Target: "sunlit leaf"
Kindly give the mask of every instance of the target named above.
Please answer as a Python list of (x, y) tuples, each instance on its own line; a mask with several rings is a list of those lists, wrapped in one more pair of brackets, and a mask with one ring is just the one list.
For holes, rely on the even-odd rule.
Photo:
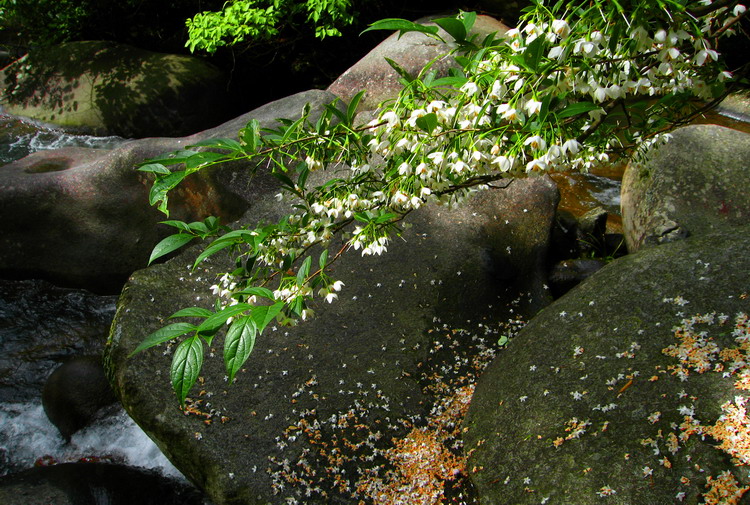
[(224, 349), (224, 359), (230, 383), (233, 380), (236, 373), (247, 360), (253, 349), (256, 338), (257, 330), (255, 321), (249, 317), (242, 317), (233, 322), (229, 329), (225, 338)]
[(155, 260), (182, 247), (195, 238), (195, 236), (182, 233), (169, 236), (160, 241), (154, 248), (147, 263), (150, 264)]
[(184, 405), (186, 397), (198, 378), (203, 362), (203, 345), (200, 337), (194, 336), (182, 342), (175, 351), (172, 362), (170, 376), (173, 388), (179, 399), (181, 405)]
[(186, 322), (180, 322), (168, 325), (152, 333), (147, 337), (141, 343), (129, 356), (133, 356), (135, 354), (164, 342), (183, 335), (192, 331), (198, 328), (194, 325)]

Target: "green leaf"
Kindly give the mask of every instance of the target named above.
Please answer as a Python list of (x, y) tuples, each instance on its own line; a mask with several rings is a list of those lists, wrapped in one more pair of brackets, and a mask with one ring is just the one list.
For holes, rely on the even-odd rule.
[(523, 56), (524, 67), (525, 66), (533, 71), (537, 71), (543, 54), (544, 46), (544, 37), (537, 37), (526, 47)]
[(251, 315), (255, 323), (259, 333), (261, 333), (270, 322), (280, 313), (284, 306), (284, 302), (278, 302), (269, 306), (258, 306), (253, 308)]
[(430, 113), (420, 117), (416, 121), (416, 125), (423, 130), (427, 132), (431, 134), (436, 127), (438, 123), (437, 115), (434, 113)]
[(469, 80), (465, 77), (459, 76), (455, 76), (451, 77), (445, 77), (436, 79), (430, 83), (430, 88), (443, 87), (454, 87), (459, 88)]
[(577, 102), (569, 105), (562, 110), (556, 113), (557, 119), (562, 119), (575, 116), (595, 110), (600, 109), (601, 107), (591, 102)]
[(170, 170), (160, 163), (149, 163), (144, 165), (143, 165), (138, 168), (139, 171), (160, 174), (166, 175), (171, 173)]
[(321, 270), (324, 269), (327, 263), (329, 253), (328, 249), (324, 249), (326, 250), (323, 250), (319, 257), (319, 265)]
[(182, 342), (177, 348), (173, 357), (170, 376), (173, 388), (179, 399), (181, 405), (184, 405), (185, 400), (190, 390), (195, 383), (201, 370), (203, 362), (203, 348), (201, 339), (195, 336)]
[(240, 139), (245, 145), (245, 152), (251, 153), (255, 153), (260, 142), (260, 136), (259, 132), (260, 128), (260, 124), (257, 120), (253, 119), (248, 122), (245, 128), (240, 131)]
[(169, 319), (172, 319), (180, 317), (197, 317), (206, 318), (212, 315), (214, 313), (207, 309), (199, 307), (192, 307), (188, 308), (182, 309), (169, 316)]
[(226, 157), (226, 155), (224, 154), (208, 151), (204, 151), (195, 154), (186, 159), (185, 163), (186, 171), (193, 172), (206, 165), (217, 161)]
[(474, 25), (477, 17), (477, 12), (462, 12), (462, 20), (465, 30), (467, 34), (470, 32)]
[(257, 329), (255, 321), (249, 317), (242, 317), (234, 321), (227, 332), (224, 345), (224, 359), (230, 384), (234, 378), (236, 373), (247, 360), (253, 349), (256, 339)]
[(134, 351), (127, 356), (130, 357), (142, 351), (162, 343), (190, 332), (198, 328), (194, 325), (186, 322), (181, 322), (168, 325), (152, 333), (141, 342)]
[(234, 296), (243, 295), (254, 296), (258, 296), (269, 299), (273, 301), (274, 299), (273, 291), (267, 288), (261, 287), (251, 287), (234, 293)]
[(160, 241), (154, 248), (148, 262), (149, 265), (155, 260), (180, 248), (195, 238), (193, 235), (181, 233), (169, 236)]
[(424, 25), (418, 24), (408, 20), (399, 18), (386, 18), (373, 23), (366, 29), (361, 32), (360, 35), (369, 31), (380, 30), (399, 31), (399, 39), (404, 33), (411, 32), (421, 32), (438, 39), (443, 40), (437, 35), (438, 31), (438, 26)]
[(467, 32), (465, 25), (462, 21), (454, 17), (449, 17), (432, 20), (432, 21), (442, 28), (457, 42), (462, 42), (466, 40)]
[(396, 62), (388, 57), (384, 58), (389, 65), (404, 79), (408, 82), (413, 82), (414, 78), (409, 72)]
[(232, 139), (226, 139), (220, 138), (218, 139), (208, 139), (200, 141), (193, 145), (193, 147), (201, 147), (221, 149), (225, 149), (235, 151), (241, 151), (242, 147), (240, 143), (236, 140)]
[(197, 329), (198, 333), (203, 333), (210, 334), (216, 332), (229, 318), (253, 307), (251, 305), (244, 303), (238, 303), (238, 304), (227, 306), (221, 310), (213, 314), (203, 321)]
[(348, 119), (347, 124), (352, 125), (355, 117), (357, 113), (357, 108), (360, 102), (365, 95), (366, 91), (362, 90), (352, 97), (348, 105), (346, 115)]
[(312, 256), (306, 257), (297, 274), (296, 282), (297, 286), (302, 286), (310, 271)]
[(194, 263), (192, 268), (195, 269), (203, 260), (219, 251), (231, 246), (237, 243), (232, 239), (226, 239), (225, 237), (221, 237), (213, 242), (202, 251), (196, 259)]
[(175, 220), (169, 220), (165, 221), (161, 221), (160, 224), (162, 224), (174, 227), (182, 231), (188, 232), (188, 234), (191, 230), (191, 229), (189, 225), (183, 221)]

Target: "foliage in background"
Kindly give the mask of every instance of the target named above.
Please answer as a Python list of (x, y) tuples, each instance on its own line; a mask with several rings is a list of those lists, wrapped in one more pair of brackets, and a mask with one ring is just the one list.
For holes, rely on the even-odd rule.
[(22, 47), (51, 45), (74, 40), (112, 40), (131, 44), (142, 48), (164, 50), (179, 49), (184, 43), (185, 33), (184, 20), (202, 8), (218, 8), (223, 3), (219, 0), (0, 0), (0, 35), (3, 43), (15, 44)]
[[(213, 310), (195, 307), (182, 309), (170, 317), (188, 320), (172, 323), (148, 336), (134, 353), (176, 338), (183, 338), (173, 355), (172, 384), (182, 403), (199, 375), (205, 346), (223, 333), (225, 365), (231, 379), (251, 354), (256, 338), (274, 318), (285, 324), (313, 316), (315, 298), (333, 303), (344, 284), (332, 277), (331, 266), (350, 248), (367, 255), (382, 254), (408, 214), (426, 204), (457, 205), (473, 192), (506, 178), (536, 176), (550, 171), (585, 170), (614, 156), (637, 156), (656, 143), (666, 140), (668, 130), (683, 124), (725, 96), (732, 75), (723, 67), (716, 49), (719, 37), (729, 34), (747, 11), (737, 0), (572, 0), (549, 4), (538, 1), (502, 39), (489, 36), (480, 42), (467, 36), (476, 16), (470, 12), (434, 21), (452, 38), (459, 68), (447, 77), (437, 77), (429, 65), (416, 77), (395, 65), (404, 88), (396, 100), (384, 106), (378, 118), (366, 125), (356, 124), (357, 96), (344, 111), (331, 104), (317, 122), (310, 122), (306, 111), (298, 121), (282, 120), (278, 128), (263, 131), (253, 120), (235, 138), (210, 141), (151, 160), (139, 169), (155, 175), (150, 201), (166, 212), (169, 192), (191, 173), (237, 159), (264, 159), (269, 166), (283, 188), (278, 198), (292, 200), (294, 211), (278, 223), (261, 226), (251, 223), (230, 231), (209, 220), (205, 223), (166, 222), (179, 231), (156, 246), (152, 261), (198, 238), (211, 240), (194, 264), (224, 249), (235, 253), (236, 269), (223, 275), (212, 289), (217, 296)], [(437, 26), (416, 24), (402, 19), (385, 19), (371, 28), (419, 32), (441, 40)], [(328, 182), (320, 185), (307, 184), (310, 173), (329, 170)]]
[(213, 53), (218, 47), (226, 45), (236, 45), (243, 42), (256, 43), (271, 40), (287, 27), (302, 31), (313, 30), (314, 36), (321, 39), (330, 36), (341, 36), (340, 27), (351, 25), (354, 21), (355, 17), (350, 0), (308, 0), (304, 2), (293, 0), (230, 0), (219, 12), (205, 11), (197, 14), (187, 21), (189, 39), (186, 45), (192, 52), (198, 49)]

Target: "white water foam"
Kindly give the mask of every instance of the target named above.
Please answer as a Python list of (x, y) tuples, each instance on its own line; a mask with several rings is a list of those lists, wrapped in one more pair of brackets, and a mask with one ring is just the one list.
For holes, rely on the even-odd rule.
[(186, 482), (185, 478), (167, 459), (153, 442), (123, 410), (99, 420), (73, 435), (70, 444), (66, 444), (55, 426), (51, 424), (43, 410), (41, 402), (13, 403), (0, 405), (0, 463), (15, 469), (33, 467), (36, 462), (43, 458), (50, 458), (57, 462), (78, 461), (83, 458), (99, 458), (116, 460), (128, 465), (157, 470), (167, 477)]

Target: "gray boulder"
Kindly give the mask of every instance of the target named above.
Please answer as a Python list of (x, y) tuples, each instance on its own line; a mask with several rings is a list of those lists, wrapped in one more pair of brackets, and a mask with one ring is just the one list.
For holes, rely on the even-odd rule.
[(747, 462), (747, 421), (742, 405), (747, 397), (746, 341), (748, 333), (750, 250), (747, 225), (732, 232), (708, 234), (646, 250), (617, 259), (538, 314), (511, 342), (479, 379), (463, 429), (468, 468), (482, 504), (671, 504), (732, 503), (708, 500), (736, 478), (740, 487), (750, 483), (746, 472), (740, 465)]
[[(383, 475), (383, 458), (394, 437), (403, 439), (411, 427), (424, 424), (435, 400), (429, 382), (470, 368), (476, 356), (466, 356), (465, 349), (476, 344), (487, 352), (487, 339), (497, 340), (495, 323), (528, 315), (551, 299), (536, 283), (537, 256), (543, 256), (557, 201), (556, 187), (546, 178), (518, 180), (505, 189), (484, 190), (458, 209), (423, 208), (409, 216), (413, 226), (391, 242), (382, 258), (363, 257), (353, 250), (336, 264), (334, 275), (346, 284), (337, 302), (316, 305), (316, 318), (292, 328), (271, 326), (257, 341), (252, 355), (231, 386), (225, 380), (220, 337), (206, 352), (203, 372), (183, 414), (171, 390), (169, 371), (173, 344), (127, 357), (146, 335), (164, 325), (168, 316), (180, 308), (196, 305), (210, 308), (213, 302), (210, 287), (221, 273), (233, 268), (231, 262), (216, 257), (193, 273), (189, 268), (198, 252), (194, 247), (169, 262), (134, 273), (122, 293), (107, 349), (111, 380), (123, 406), (183, 474), (204, 490), (216, 504), (358, 503)], [(262, 221), (277, 219), (283, 208), (269, 195), (258, 200), (253, 217)], [(540, 235), (533, 240), (512, 242), (509, 236), (524, 237), (522, 228), (532, 228)], [(482, 338), (478, 338), (455, 328), (478, 331)]]
[(101, 409), (115, 402), (115, 398), (105, 375), (102, 363), (101, 356), (79, 356), (68, 360), (52, 372), (45, 384), (42, 393), (42, 402), (45, 413), (50, 420), (58, 429), (65, 440), (69, 442), (73, 434), (90, 423)]
[[(399, 82), (400, 76), (384, 58), (393, 60), (411, 75), (415, 76), (431, 61), (446, 54), (451, 50), (451, 46), (420, 33), (410, 32), (400, 36), (397, 32), (391, 35), (335, 80), (327, 89), (347, 102), (362, 89), (368, 91), (358, 106), (360, 111), (374, 110), (382, 101), (395, 98), (403, 87)], [(480, 15), (477, 19), (471, 33), (477, 35), (480, 42), (488, 34), (497, 32), (498, 38), (507, 31), (508, 27), (488, 16)], [(457, 66), (451, 57), (443, 57), (432, 67), (439, 77), (447, 75), (450, 68)], [(453, 40), (447, 33), (441, 30), (440, 35), (447, 41)], [(424, 18), (416, 21), (420, 23), (428, 23), (430, 18)]]
[(222, 121), (227, 115), (226, 77), (217, 68), (195, 57), (156, 53), (113, 42), (99, 41), (71, 42), (35, 50), (3, 69), (0, 75), (1, 104), (6, 112), (31, 118), (98, 135), (117, 135), (125, 137), (172, 136), (186, 135)]
[(623, 178), (621, 204), (624, 234), (628, 251), (633, 252), (643, 247), (682, 239), (690, 235), (704, 235), (721, 227), (745, 224), (750, 216), (750, 203), (745, 186), (750, 177), (750, 134), (714, 125), (694, 125), (675, 130), (672, 140), (650, 152), (644, 162), (628, 165)]
[[(166, 217), (148, 205), (151, 177), (135, 169), (136, 165), (151, 157), (185, 148), (201, 140), (220, 138), (236, 138), (238, 131), (252, 119), (257, 119), (263, 127), (274, 127), (277, 118), (298, 118), (305, 104), (310, 103), (313, 111), (320, 111), (324, 103), (329, 103), (336, 98), (325, 91), (308, 91), (270, 103), (214, 128), (183, 138), (153, 138), (130, 141), (112, 150), (73, 148), (37, 152), (3, 167), (0, 173), (0, 219), (5, 223), (0, 241), (0, 275), (17, 278), (40, 277), (64, 285), (104, 292), (118, 292), (130, 273), (145, 266), (154, 244), (174, 230), (158, 223)], [(231, 166), (189, 177), (171, 197), (172, 206), (170, 218), (190, 222), (214, 215), (229, 222), (241, 216), (253, 202), (246, 172), (252, 162), (236, 163)]]

